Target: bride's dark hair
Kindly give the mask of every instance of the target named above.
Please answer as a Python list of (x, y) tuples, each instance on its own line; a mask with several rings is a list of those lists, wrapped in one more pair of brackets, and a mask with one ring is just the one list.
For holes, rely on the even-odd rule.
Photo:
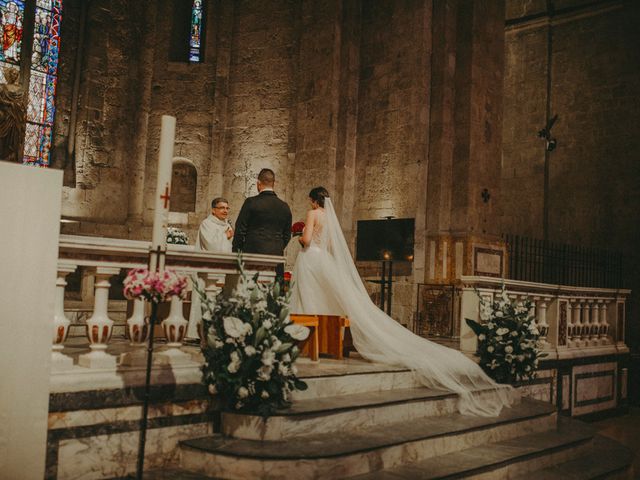
[(320, 207), (324, 208), (325, 198), (329, 198), (329, 193), (324, 187), (320, 186), (314, 188), (310, 191), (309, 196), (312, 200), (317, 202)]

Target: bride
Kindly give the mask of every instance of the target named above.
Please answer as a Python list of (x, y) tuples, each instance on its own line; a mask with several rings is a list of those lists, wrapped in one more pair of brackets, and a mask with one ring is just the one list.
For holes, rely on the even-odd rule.
[(316, 187), (309, 193), (312, 209), (307, 213), (305, 230), (299, 240), (304, 247), (298, 256), (294, 267), (292, 281), (291, 311), (298, 313), (336, 315), (344, 315), (349, 317), (354, 346), (361, 355), (370, 361), (411, 369), (426, 387), (451, 391), (459, 395), (458, 408), (461, 413), (485, 416), (497, 416), (503, 407), (511, 405), (513, 395), (511, 386), (497, 384), (485, 374), (477, 364), (460, 352), (430, 341), (414, 334), (380, 310), (371, 300), (356, 269), (327, 190), (322, 187)]

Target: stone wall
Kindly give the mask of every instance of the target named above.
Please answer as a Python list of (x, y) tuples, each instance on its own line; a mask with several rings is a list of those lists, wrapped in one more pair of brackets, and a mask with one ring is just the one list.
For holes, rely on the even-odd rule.
[(223, 192), (230, 201), (232, 209), (237, 214), (245, 197), (256, 194), (255, 185), (257, 174), (261, 168), (272, 168), (276, 173), (277, 189), (286, 200), (289, 196), (289, 186), (285, 180), (288, 170), (288, 137), (291, 105), (294, 88), (292, 60), (294, 52), (295, 2), (286, 0), (257, 2), (247, 1), (234, 2), (229, 74), (229, 89), (223, 160)]
[[(424, 218), (426, 196), (425, 189), (429, 112), (430, 51), (431, 29), (427, 19), (431, 11), (429, 2), (411, 1), (407, 2), (364, 2), (362, 10), (362, 26), (360, 50), (360, 77), (358, 91), (358, 113), (356, 159), (356, 184), (353, 211), (353, 218), (359, 220), (379, 220), (387, 216), (398, 218)], [(415, 281), (421, 281), (410, 268), (404, 275), (397, 276), (393, 291), (392, 315), (405, 323), (412, 323), (415, 300)], [(416, 249), (422, 250), (425, 246), (418, 232)], [(411, 39), (411, 48), (407, 48), (407, 39)]]
[[(63, 215), (108, 224), (118, 224), (126, 221), (128, 196), (127, 179), (128, 154), (132, 140), (130, 124), (126, 119), (130, 118), (135, 108), (131, 85), (136, 58), (136, 31), (128, 15), (140, 10), (134, 3), (127, 0), (99, 0), (86, 5), (85, 41), (77, 61), (82, 4), (76, 1), (67, 2), (69, 23), (63, 23), (61, 45), (69, 45), (68, 50), (62, 50), (60, 72), (59, 106), (56, 127), (54, 163), (73, 169), (75, 180), (63, 193)], [(75, 107), (75, 135), (71, 138), (69, 120)], [(77, 105), (72, 105), (74, 82), (78, 93)], [(79, 63), (82, 70), (77, 81), (75, 68)]]
[[(640, 286), (636, 272), (640, 261), (636, 246), (640, 243), (640, 98), (640, 50), (631, 46), (640, 45), (640, 5), (636, 2), (596, 2), (585, 6), (584, 2), (568, 0), (556, 3), (556, 10), (549, 27), (545, 2), (508, 1), (506, 41), (504, 148), (502, 174), (503, 232), (543, 238), (545, 143), (535, 133), (545, 125), (548, 69), (550, 74), (549, 102), (551, 116), (558, 114), (558, 120), (552, 131), (557, 140), (557, 148), (549, 153), (548, 190), (548, 238), (553, 241), (622, 251), (628, 259), (627, 285), (638, 293)], [(639, 344), (637, 330), (640, 296), (635, 292), (629, 307), (628, 336), (632, 344)], [(549, 45), (549, 28), (551, 29), (550, 65), (547, 61)], [(523, 15), (538, 15), (539, 19), (523, 19)]]

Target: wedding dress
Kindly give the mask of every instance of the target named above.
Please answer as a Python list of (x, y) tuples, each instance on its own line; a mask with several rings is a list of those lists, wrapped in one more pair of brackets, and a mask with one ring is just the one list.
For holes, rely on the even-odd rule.
[(429, 388), (452, 391), (459, 395), (458, 407), (459, 413), (483, 416), (497, 416), (504, 406), (510, 406), (513, 400), (513, 390), (510, 386), (498, 384), (488, 377), (477, 364), (462, 353), (416, 335), (387, 315), (371, 301), (355, 266), (330, 198), (325, 198), (324, 213), (319, 213), (310, 245), (301, 251), (295, 263), (292, 278), (291, 312), (298, 313), (337, 315), (345, 315), (349, 317), (354, 346), (361, 355), (370, 361), (412, 369), (422, 384)]

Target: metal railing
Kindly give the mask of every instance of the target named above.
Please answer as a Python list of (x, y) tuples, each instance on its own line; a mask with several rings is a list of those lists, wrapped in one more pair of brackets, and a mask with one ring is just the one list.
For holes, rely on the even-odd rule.
[(507, 245), (509, 260), (508, 279), (519, 280), (541, 283), (584, 287), (607, 288), (624, 288), (624, 260), (621, 253), (602, 249), (575, 246), (515, 235), (504, 235)]

